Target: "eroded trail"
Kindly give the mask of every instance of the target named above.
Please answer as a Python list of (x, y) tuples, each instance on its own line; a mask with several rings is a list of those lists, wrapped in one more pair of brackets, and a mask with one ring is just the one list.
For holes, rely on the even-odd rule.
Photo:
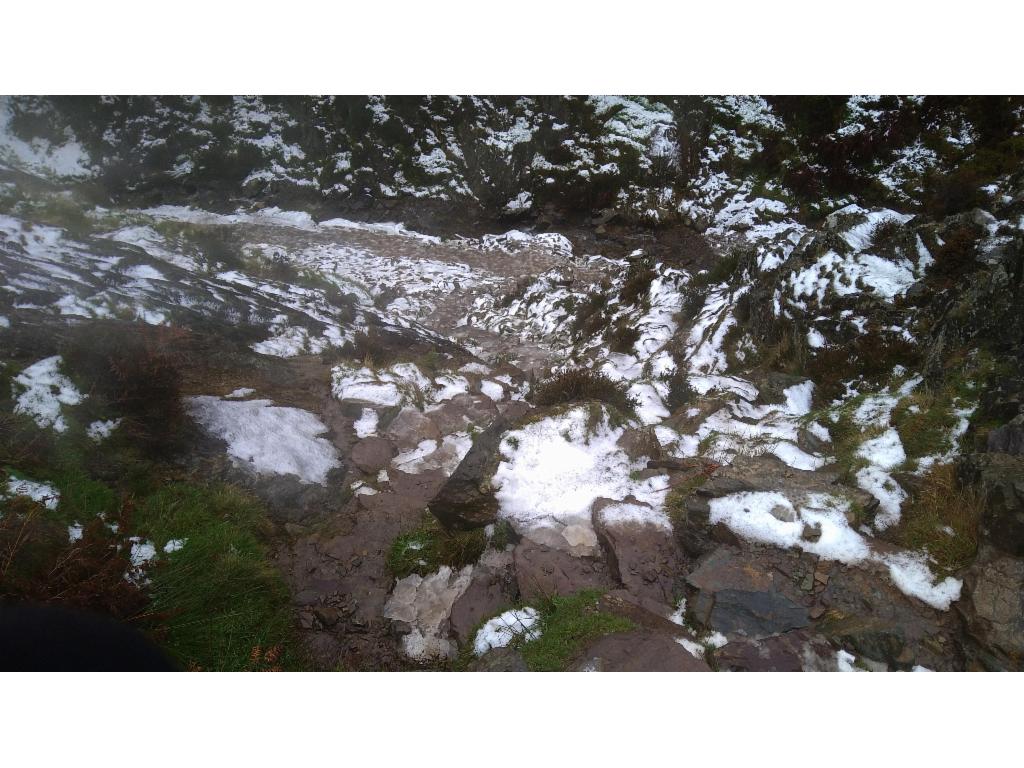
[[(588, 609), (607, 617), (610, 634), (557, 663), (578, 668), (704, 668), (713, 657), (730, 668), (834, 668), (836, 637), (861, 639), (881, 614), (893, 639), (886, 664), (955, 668), (958, 627), (948, 608), (960, 596), (960, 579), (937, 571), (926, 555), (896, 546), (884, 533), (898, 523), (906, 494), (894, 474), (908, 460), (890, 417), (923, 380), (904, 368), (886, 385), (864, 394), (850, 387), (831, 402), (819, 398), (813, 378), (776, 371), (761, 362), (748, 317), (781, 305), (807, 306), (810, 276), (781, 280), (771, 302), (764, 287), (677, 266), (694, 260), (682, 253), (669, 264), (640, 249), (585, 253), (560, 233), (521, 233), (443, 240), (390, 224), (364, 224), (272, 209), (226, 215), (168, 206), (140, 211), (92, 211), (86, 232), (0, 216), (1, 262), (11, 299), (3, 314), (25, 356), (37, 329), (68, 319), (80, 324), (130, 322), (189, 329), (176, 343), (190, 360), (181, 381), (186, 411), (198, 428), (188, 451), (190, 473), (250, 488), (266, 502), (275, 525), (275, 562), (287, 580), (301, 645), (317, 668), (380, 669), (426, 665), (543, 668), (552, 661), (530, 657), (537, 606), (554, 595), (605, 595)], [(44, 391), (63, 365), (59, 357), (24, 373), (24, 407), (45, 427), (75, 403), (70, 395), (53, 405)], [(891, 303), (929, 258), (921, 245), (898, 277), (883, 284), (879, 302)], [(866, 248), (862, 230), (882, 215), (853, 213), (837, 225), (852, 248)], [(959, 423), (934, 455), (914, 457), (925, 468), (951, 454), (965, 426)], [(822, 270), (863, 270), (867, 255), (829, 261)], [(836, 423), (853, 432), (841, 448), (832, 436)], [(961, 421), (972, 406), (957, 399)], [(825, 343), (816, 329), (807, 342)]]

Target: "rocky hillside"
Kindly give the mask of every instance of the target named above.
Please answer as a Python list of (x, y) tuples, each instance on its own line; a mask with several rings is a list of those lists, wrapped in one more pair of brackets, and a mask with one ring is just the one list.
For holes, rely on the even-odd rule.
[(153, 98), (0, 98), (0, 598), (58, 603), (100, 611), (137, 626), (183, 667), (202, 669), (1019, 670), (1024, 662), (1024, 167), (1024, 99), (927, 97)]

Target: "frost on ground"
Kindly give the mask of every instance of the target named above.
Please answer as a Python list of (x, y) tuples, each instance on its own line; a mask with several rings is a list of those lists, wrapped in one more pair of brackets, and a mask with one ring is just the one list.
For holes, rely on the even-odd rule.
[(56, 488), (46, 483), (33, 481), (28, 479), (11, 476), (7, 479), (6, 488), (0, 492), (0, 497), (9, 498), (22, 496), (27, 497), (41, 504), (48, 510), (55, 510), (60, 502), (60, 493)]
[(323, 484), (331, 470), (340, 466), (338, 453), (333, 444), (320, 436), (327, 432), (327, 428), (315, 415), (297, 408), (274, 406), (270, 400), (229, 401), (213, 396), (197, 396), (186, 400), (190, 413), (208, 432), (227, 443), (227, 451), (236, 466), (258, 474), (281, 475), (296, 475), (302, 482)]
[(120, 424), (123, 419), (114, 419), (112, 420), (98, 420), (91, 423), (87, 428), (86, 432), (88, 437), (95, 442), (99, 443), (109, 437)]
[(538, 639), (541, 635), (541, 630), (539, 626), (540, 616), (536, 609), (529, 607), (507, 611), (487, 621), (476, 634), (474, 641), (474, 653), (479, 656), (494, 648), (501, 648), (506, 647), (518, 638), (527, 641)]
[(60, 372), (62, 358), (58, 355), (41, 360), (26, 368), (14, 378), (15, 412), (31, 416), (39, 427), (50, 427), (58, 432), (65, 432), (68, 426), (61, 412), (61, 405), (76, 405), (82, 402), (84, 397), (77, 389), (71, 380)]

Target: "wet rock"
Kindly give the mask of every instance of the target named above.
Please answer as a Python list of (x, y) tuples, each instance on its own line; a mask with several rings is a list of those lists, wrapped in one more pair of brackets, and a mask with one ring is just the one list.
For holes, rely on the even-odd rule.
[(809, 524), (805, 523), (802, 530), (801, 535), (801, 539), (811, 542), (816, 542), (820, 540), (822, 535), (822, 527), (820, 523)]
[[(739, 492), (770, 491), (783, 491), (788, 494), (821, 493), (831, 493), (837, 491), (836, 486), (839, 482), (838, 474), (833, 470), (826, 469), (810, 472), (794, 470), (771, 453), (758, 456), (737, 456), (729, 466), (720, 467), (691, 497), (693, 509), (707, 511), (707, 500)], [(873, 497), (860, 489), (843, 486), (842, 490), (854, 501), (866, 505)]]
[(689, 604), (692, 615), (703, 625), (727, 634), (736, 633), (759, 638), (807, 626), (809, 619), (798, 587), (772, 564), (771, 557), (777, 554), (743, 551), (722, 547), (705, 558), (700, 565), (686, 580), (695, 593)]
[(481, 672), (527, 672), (528, 668), (520, 652), (512, 648), (507, 647), (493, 649), (473, 660), (468, 666), (468, 671)]
[(707, 472), (709, 473), (721, 465), (702, 458), (681, 458), (669, 457), (671, 458), (654, 459), (647, 462), (647, 469), (663, 469), (672, 471)]
[(585, 589), (609, 589), (612, 583), (607, 567), (601, 559), (586, 557), (574, 557), (567, 552), (524, 539), (514, 550), (513, 555), (516, 578), (522, 598), (528, 601), (536, 597), (549, 597), (555, 595), (567, 595)]
[(353, 446), (350, 457), (352, 463), (362, 471), (368, 474), (375, 474), (388, 465), (397, 452), (393, 444), (387, 439), (376, 436), (361, 439)]
[(641, 597), (668, 604), (672, 602), (675, 575), (680, 569), (680, 553), (671, 528), (647, 522), (623, 521), (606, 514), (606, 510), (615, 508), (616, 502), (606, 499), (598, 499), (594, 504), (592, 513), (594, 529), (606, 552), (610, 572), (613, 578), (629, 592)]
[(501, 415), (511, 422), (515, 421), (520, 419), (532, 410), (532, 406), (528, 402), (517, 400), (503, 402), (498, 404), (498, 410)]
[(450, 616), (451, 632), (461, 645), (473, 642), (473, 632), (483, 620), (497, 615), (516, 604), (518, 591), (510, 553), (488, 550), (474, 570), (468, 587), (453, 603)]
[(491, 481), (499, 459), (498, 448), (502, 435), (508, 427), (508, 421), (499, 417), (489, 428), (476, 437), (469, 451), (430, 504), (430, 511), (449, 529), (469, 529), (486, 526), (496, 519), (498, 507)]
[(412, 516), (416, 517), (423, 512), (427, 505), (446, 481), (443, 470), (429, 470), (414, 474), (391, 468), (389, 472), (389, 483), (391, 490), (371, 495), (361, 495), (357, 497), (359, 506), (364, 509), (408, 519)]
[(831, 671), (835, 669), (835, 652), (823, 637), (804, 630), (795, 630), (783, 634), (760, 639), (746, 638), (734, 639), (714, 652), (714, 659), (720, 671), (748, 671), (753, 672), (776, 671)]
[(498, 409), (493, 401), (484, 396), (463, 393), (455, 396), (428, 414), (429, 419), (436, 425), (441, 434), (449, 434), (468, 431), (473, 427), (484, 428), (493, 422), (498, 416)]
[(831, 441), (825, 440), (819, 437), (809, 430), (804, 428), (799, 428), (797, 435), (797, 444), (800, 449), (808, 453), (815, 454), (829, 454), (834, 449)]
[(963, 596), (957, 607), (964, 618), (971, 643), (970, 653), (985, 669), (1021, 671), (1024, 667), (1024, 560), (1002, 554), (986, 546), (965, 576)]
[(964, 664), (955, 650), (960, 629), (956, 613), (939, 611), (902, 593), (893, 585), (883, 567), (853, 567), (833, 563), (826, 583), (816, 597), (827, 609), (817, 629), (833, 642), (862, 656), (884, 662), (896, 669), (909, 669), (918, 664), (937, 670), (961, 669)]
[(440, 440), (442, 435), (436, 424), (429, 418), (415, 408), (408, 407), (401, 410), (390, 423), (385, 431), (385, 436), (402, 452), (416, 448), (423, 440)]
[(987, 438), (986, 451), (1018, 455), (1024, 454), (1024, 414), (1015, 417), (1008, 423), (991, 431)]
[(712, 671), (706, 662), (692, 654), (675, 641), (671, 635), (643, 629), (634, 631), (610, 634), (597, 639), (582, 652), (578, 661), (573, 667), (573, 671), (601, 671), (606, 672), (621, 671), (684, 672)]
[(617, 441), (617, 445), (624, 451), (629, 458), (635, 461), (645, 458), (655, 460), (661, 458), (661, 447), (653, 429), (649, 427), (631, 427), (626, 429)]
[(984, 540), (1008, 553), (1018, 557), (1024, 556), (1024, 457), (1000, 453), (986, 453), (963, 456), (958, 467), (959, 480), (966, 485), (977, 483), (985, 495), (986, 500), (980, 528)]

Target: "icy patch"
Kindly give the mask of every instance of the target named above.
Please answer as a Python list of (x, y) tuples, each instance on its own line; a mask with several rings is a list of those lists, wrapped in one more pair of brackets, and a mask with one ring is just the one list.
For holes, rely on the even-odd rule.
[(256, 390), (252, 388), (239, 388), (234, 390), (229, 394), (224, 396), (225, 399), (243, 399), (255, 393)]
[(444, 436), (440, 442), (430, 439), (422, 441), (414, 448), (395, 456), (392, 460), (393, 466), (408, 474), (419, 474), (425, 471), (440, 470), (447, 476), (451, 475), (468, 452), (472, 445), (472, 438), (468, 433), (462, 432)]
[(442, 634), (441, 627), (448, 620), (453, 604), (469, 585), (473, 567), (468, 565), (456, 573), (450, 566), (442, 566), (436, 573), (423, 577), (413, 574), (396, 582), (394, 589), (384, 608), (383, 614), (384, 618), (405, 623), (413, 628), (402, 639), (402, 647), (407, 656), (416, 660), (424, 660), (450, 658), (455, 656), (456, 650), (454, 643)]
[(98, 443), (108, 438), (121, 423), (121, 418), (113, 420), (98, 420), (91, 423), (87, 428), (86, 433), (89, 438)]
[(271, 400), (228, 401), (212, 396), (197, 396), (186, 401), (191, 414), (207, 431), (228, 443), (227, 451), (236, 466), (258, 474), (295, 475), (304, 483), (324, 483), (329, 472), (340, 464), (336, 449), (330, 442), (318, 436), (327, 432), (327, 428), (315, 415), (297, 408), (273, 406)]
[(7, 478), (6, 489), (0, 495), (4, 498), (27, 497), (38, 503), (42, 504), (47, 510), (56, 510), (60, 500), (60, 493), (56, 488), (46, 483), (11, 476)]
[(536, 610), (530, 607), (520, 609), (510, 610), (486, 622), (478, 632), (474, 640), (474, 652), (476, 656), (481, 656), (491, 649), (507, 647), (515, 638), (521, 638), (525, 641), (538, 639), (542, 633), (539, 626), (540, 616)]
[[(16, 397), (14, 412), (31, 416), (39, 427), (51, 427), (58, 432), (66, 431), (67, 425), (61, 413), (61, 405), (77, 405), (85, 398), (67, 377), (58, 371), (63, 359), (58, 355), (41, 360), (23, 370), (14, 380), (14, 393)], [(23, 390), (18, 394), (19, 387)]]

